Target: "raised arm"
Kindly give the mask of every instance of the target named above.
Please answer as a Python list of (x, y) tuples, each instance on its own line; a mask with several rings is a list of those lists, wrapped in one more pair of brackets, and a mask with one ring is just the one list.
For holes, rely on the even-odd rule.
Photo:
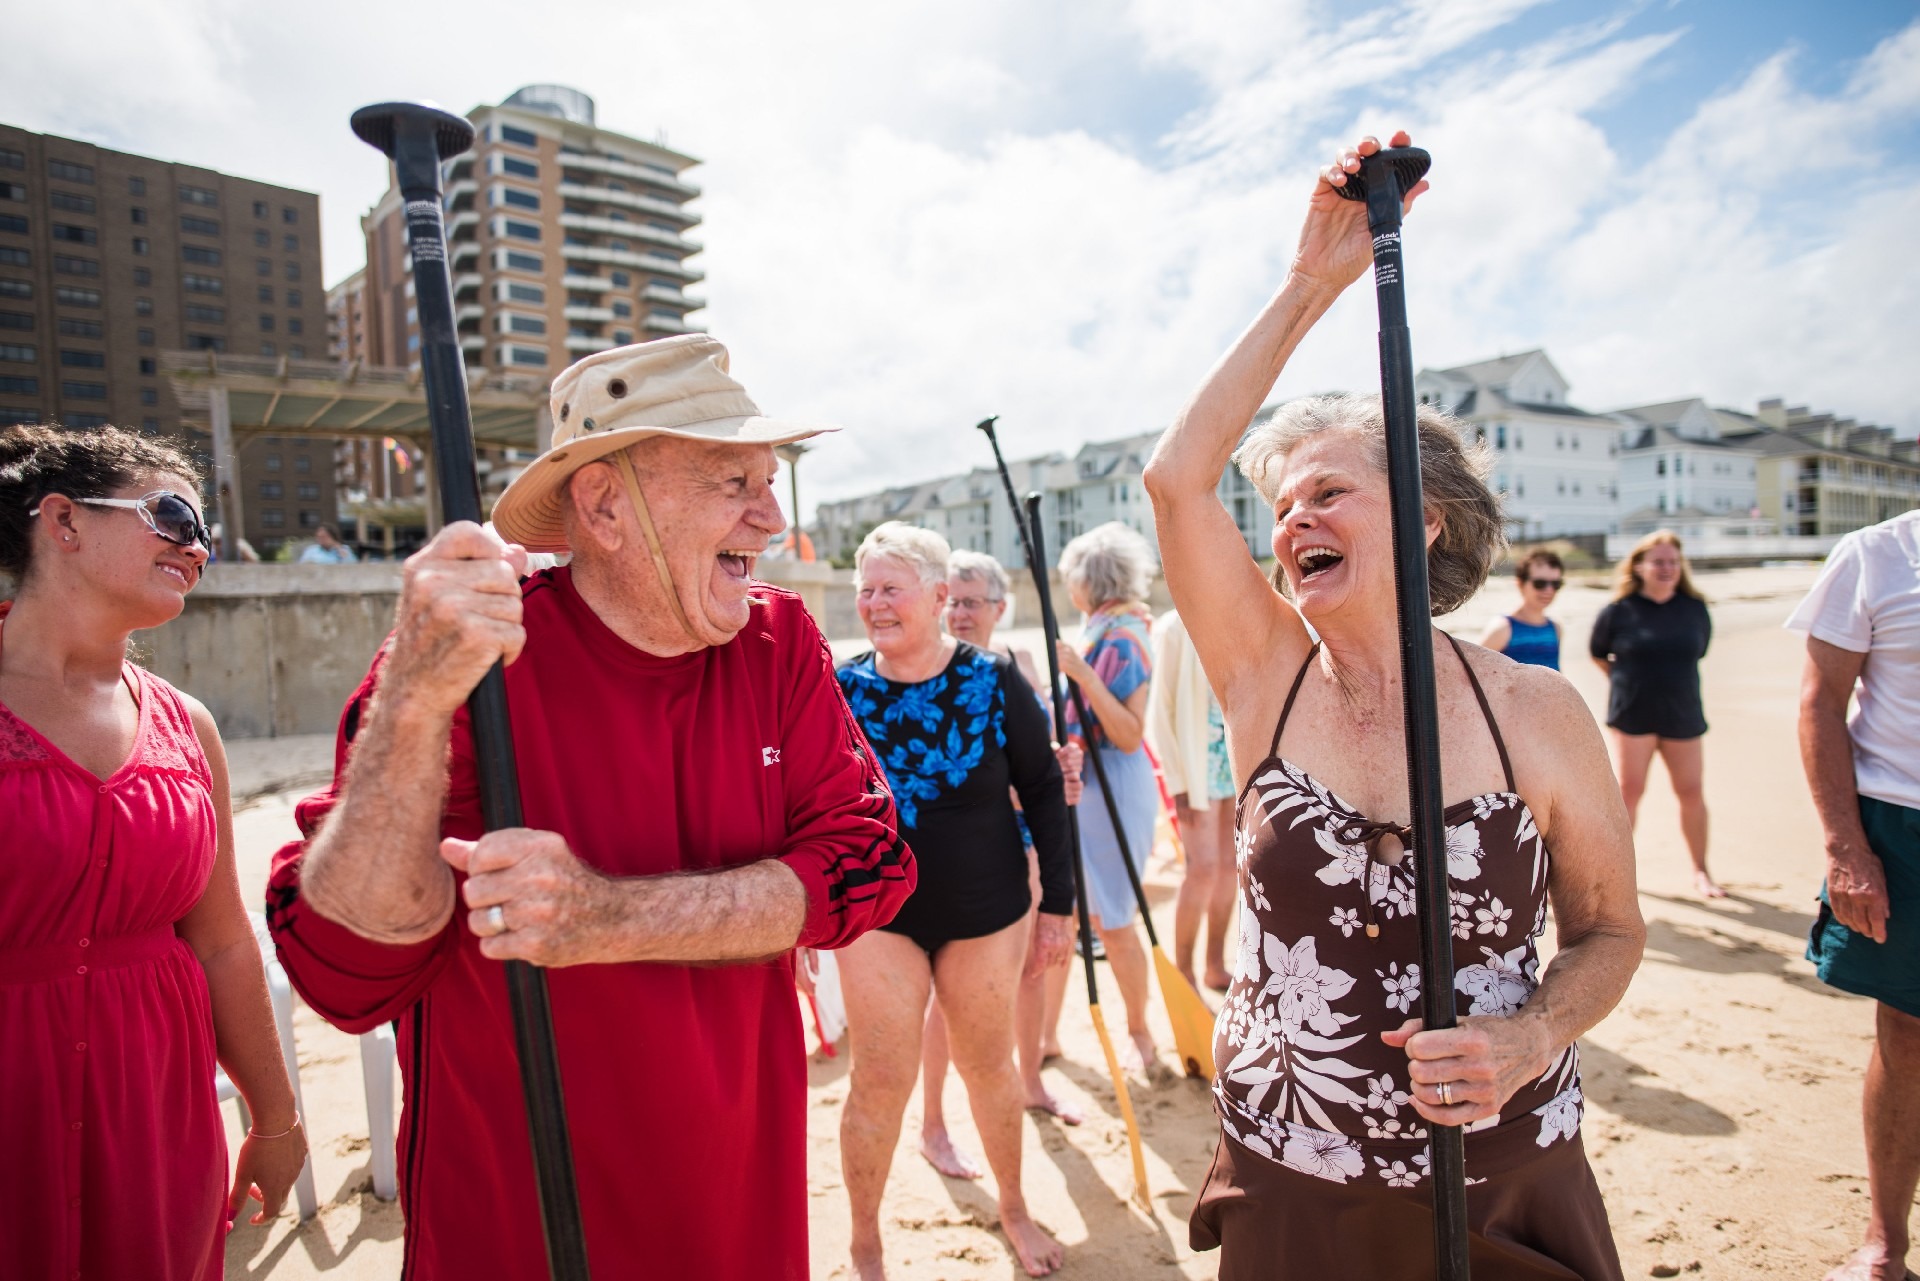
[[(1372, 260), (1364, 203), (1342, 199), (1335, 190), (1380, 143), (1369, 137), (1325, 168), (1316, 181), (1292, 266), (1274, 297), (1212, 369), (1158, 443), (1143, 477), (1153, 505), (1166, 583), (1223, 706), (1230, 706), (1246, 678), (1265, 673), (1271, 663), (1296, 667), (1309, 644), (1304, 623), (1261, 573), (1238, 529), (1217, 496), (1217, 485), (1236, 447), (1302, 338)], [(1423, 180), (1406, 198), (1408, 208), (1427, 185)], [(1396, 133), (1390, 145), (1409, 145), (1407, 134)]]
[(526, 555), (475, 524), (451, 524), (406, 563), (397, 627), (370, 702), (363, 707), (339, 799), (302, 857), (301, 894), (317, 913), (368, 940), (405, 945), (434, 937), (446, 926), (455, 907), (454, 877), (437, 853), (447, 785), (447, 757), (454, 715), (495, 660), (515, 660), (524, 644), (519, 579)]

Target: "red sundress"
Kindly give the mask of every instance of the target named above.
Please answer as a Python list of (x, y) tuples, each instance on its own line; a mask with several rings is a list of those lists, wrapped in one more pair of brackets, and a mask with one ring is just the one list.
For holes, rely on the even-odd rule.
[(141, 693), (138, 735), (130, 758), (106, 781), (92, 775), (0, 703), (0, 1155), (0, 1277), (204, 1281), (222, 1276), (226, 1146), (214, 1088), (215, 1043), (207, 982), (197, 956), (173, 928), (207, 889), (215, 859), (216, 821), (208, 766), (181, 696), (162, 680), (130, 667)]

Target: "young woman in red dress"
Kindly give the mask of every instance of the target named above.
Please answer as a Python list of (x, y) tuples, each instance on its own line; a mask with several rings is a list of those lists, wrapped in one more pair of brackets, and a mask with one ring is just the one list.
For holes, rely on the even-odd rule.
[[(211, 716), (201, 704), (125, 660), (130, 633), (176, 618), (209, 557), (194, 465), (172, 446), (111, 428), (86, 431), (20, 425), (0, 430), (0, 574), (12, 579), (12, 600), (0, 606), (0, 969), (0, 1277), (204, 1281), (222, 1276), (225, 1232), (250, 1196), (262, 1203), (253, 1223), (277, 1214), (307, 1149), (273, 1023), (263, 968), (236, 878), (225, 754)], [(216, 1062), (236, 1084), (253, 1117), (231, 1184), (214, 1082)]]

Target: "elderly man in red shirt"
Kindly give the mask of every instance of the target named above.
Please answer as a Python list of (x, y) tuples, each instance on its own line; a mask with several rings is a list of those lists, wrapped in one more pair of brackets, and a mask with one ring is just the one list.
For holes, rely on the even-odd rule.
[[(280, 852), (269, 888), (270, 921), (289, 976), (324, 1018), (353, 1033), (397, 1019), (406, 1102), (399, 1151), (408, 1278), (545, 1276), (541, 1226), (502, 961), (514, 957), (547, 967), (588, 1252), (598, 1276), (756, 1280), (807, 1276), (803, 1044), (790, 959), (795, 946), (835, 948), (890, 920), (916, 881), (887, 787), (843, 701), (827, 646), (796, 595), (752, 582), (753, 560), (785, 526), (773, 494), (774, 446), (826, 429), (761, 418), (711, 337), (691, 335), (604, 352), (572, 366), (553, 384), (555, 443), (499, 499), (493, 521), (511, 545), (472, 525), (451, 525), (408, 563), (396, 630), (342, 715), (334, 786), (299, 807), (305, 840)], [(462, 704), (482, 673), (503, 657), (527, 827), (482, 835), (473, 747)], [(571, 564), (521, 578), (526, 550), (572, 552)]]

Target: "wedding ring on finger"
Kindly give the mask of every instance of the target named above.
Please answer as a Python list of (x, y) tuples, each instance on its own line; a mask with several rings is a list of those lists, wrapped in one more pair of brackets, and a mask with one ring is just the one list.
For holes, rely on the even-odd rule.
[(489, 928), (489, 934), (498, 935), (507, 932), (508, 928), (505, 918), (503, 906), (496, 904), (488, 908), (485, 918)]
[(1454, 1105), (1451, 1088), (1451, 1081), (1442, 1081), (1437, 1087), (1442, 1105), (1450, 1107)]

